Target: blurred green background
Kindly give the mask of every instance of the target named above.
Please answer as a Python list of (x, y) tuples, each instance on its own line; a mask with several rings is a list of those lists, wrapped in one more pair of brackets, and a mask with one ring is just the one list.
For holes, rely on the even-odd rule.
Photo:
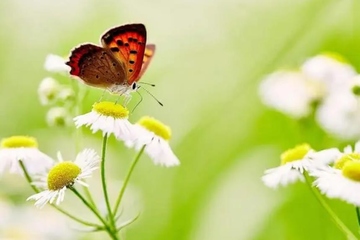
[[(344, 146), (334, 139), (331, 146), (317, 140), (318, 128), (309, 125), (308, 135), (300, 134), (296, 122), (261, 105), (257, 92), (257, 87), (263, 76), (281, 67), (296, 67), (309, 57), (324, 51), (333, 51), (342, 54), (359, 70), (360, 64), (360, 2), (355, 0), (234, 0), (192, 1), (136, 0), (132, 1), (112, 0), (47, 0), (1, 0), (0, 5), (1, 50), (0, 59), (0, 137), (23, 134), (37, 137), (43, 151), (54, 157), (59, 149), (67, 159), (75, 156), (74, 129), (48, 128), (45, 119), (48, 108), (40, 106), (37, 94), (37, 86), (44, 77), (51, 76), (65, 84), (70, 83), (67, 77), (46, 72), (43, 67), (46, 54), (51, 53), (67, 56), (72, 48), (83, 42), (98, 43), (101, 34), (111, 27), (130, 22), (143, 22), (148, 30), (148, 42), (158, 45), (155, 57), (142, 80), (157, 84), (151, 92), (165, 104), (161, 107), (147, 95), (132, 117), (132, 122), (144, 115), (154, 116), (171, 126), (173, 133), (171, 144), (182, 165), (168, 169), (156, 166), (147, 157), (143, 157), (136, 169), (126, 196), (122, 221), (141, 211), (141, 218), (123, 232), (127, 239), (156, 240), (169, 240), (312, 239), (345, 239), (329, 218), (305, 185), (299, 184), (275, 191), (265, 188), (260, 179), (264, 170), (279, 165), (279, 153), (304, 141), (310, 142), (316, 149)], [(68, 233), (79, 226), (69, 221), (49, 207), (39, 210), (24, 200), (33, 193), (26, 183), (15, 176), (4, 176), (0, 183), (0, 219), (0, 239), (102, 239), (103, 233)], [(113, 200), (116, 196), (127, 168), (135, 153), (111, 138), (108, 159), (108, 177)], [(329, 202), (353, 231), (357, 231), (355, 208), (340, 201)], [(77, 199), (67, 193), (63, 207), (90, 218)], [(83, 146), (101, 150), (101, 135), (85, 131)], [(82, 103), (84, 111), (89, 111), (93, 102), (98, 100), (103, 91), (92, 89)], [(98, 172), (91, 182), (91, 188), (102, 205)], [(39, 229), (51, 229), (58, 234), (39, 238), (34, 222)]]

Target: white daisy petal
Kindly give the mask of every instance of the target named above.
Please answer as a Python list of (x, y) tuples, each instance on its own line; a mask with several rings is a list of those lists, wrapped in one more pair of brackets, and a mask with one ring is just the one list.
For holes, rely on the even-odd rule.
[(263, 103), (266, 105), (294, 118), (300, 118), (308, 116), (311, 112), (312, 108), (312, 103), (323, 96), (323, 91), (320, 85), (313, 82), (300, 72), (292, 71), (278, 71), (267, 76), (261, 83), (259, 87), (259, 94)]
[(344, 148), (344, 153), (352, 153), (353, 152), (352, 147), (353, 146), (349, 145)]
[(157, 165), (169, 167), (176, 166), (180, 164), (180, 163), (179, 159), (175, 156), (170, 147), (167, 141), (164, 140), (158, 137), (154, 137), (154, 138), (151, 143), (150, 143), (145, 147), (145, 151), (154, 162)]
[(157, 120), (149, 117), (143, 117), (139, 122), (132, 127), (132, 131), (131, 136), (126, 142), (125, 140), (125, 145), (130, 148), (134, 148), (139, 151), (145, 144), (145, 152), (153, 161), (155, 165), (159, 165), (169, 167), (176, 166), (180, 164), (179, 160), (173, 152), (168, 142), (168, 138), (170, 138), (170, 129), (166, 126)]
[[(3, 143), (0, 150), (0, 173), (7, 171), (13, 173), (22, 175), (23, 171), (19, 164), (19, 160), (21, 160), (25, 166), (28, 173), (32, 175), (45, 173), (52, 165), (54, 161), (50, 157), (38, 150), (36, 140), (33, 138), (25, 136), (14, 136), (12, 137), (3, 139)], [(32, 146), (27, 146), (27, 141), (32, 141), (34, 145)], [(11, 146), (12, 142), (17, 143), (18, 141), (18, 145)], [(25, 145), (21, 146), (23, 141)]]
[(266, 170), (262, 179), (265, 185), (271, 188), (277, 188), (280, 186), (286, 186), (293, 183), (297, 181), (304, 181), (304, 177), (299, 171), (292, 168), (292, 165), (288, 164), (287, 164), (274, 168), (268, 169)]
[(45, 61), (44, 68), (48, 71), (52, 72), (65, 73), (69, 73), (70, 71), (70, 67), (64, 63), (67, 61), (63, 58), (57, 55), (52, 54), (48, 54)]
[(326, 167), (330, 163), (334, 162), (337, 157), (342, 154), (336, 149), (330, 149), (318, 152), (313, 151), (309, 144), (302, 144), (295, 147), (284, 152), (280, 155), (281, 161), (281, 165), (278, 167), (269, 169), (265, 171), (262, 179), (265, 185), (272, 188), (276, 188), (280, 186), (286, 186), (297, 181), (304, 181), (304, 173), (319, 169)]
[(112, 102), (101, 102), (93, 104), (93, 110), (89, 113), (75, 117), (74, 120), (76, 127), (78, 128), (82, 126), (90, 126), (90, 130), (94, 133), (100, 130), (104, 136), (106, 134), (109, 135), (114, 134), (115, 137), (121, 140), (129, 140), (132, 136), (132, 129), (133, 125), (128, 121), (128, 110), (120, 105)]
[(318, 108), (316, 114), (316, 119), (319, 124), (324, 130), (333, 135), (339, 138), (346, 140), (356, 140), (360, 138), (360, 102), (357, 96), (356, 96), (349, 90), (347, 91), (341, 91), (335, 92), (327, 96), (322, 103)]
[(329, 53), (325, 54), (321, 54), (313, 57), (304, 62), (304, 63), (301, 67), (301, 71), (315, 81), (318, 81), (323, 84), (326, 88), (328, 93), (335, 91), (337, 91), (344, 86), (344, 83), (349, 80), (356, 75), (355, 69), (349, 64), (341, 56), (334, 53)]
[(338, 198), (343, 200), (351, 204), (358, 206), (360, 206), (360, 183), (352, 180), (342, 175), (341, 170), (334, 169), (330, 167), (326, 169), (316, 171), (311, 175), (318, 178), (314, 181), (314, 185), (325, 195), (330, 198)]
[(310, 172), (316, 169), (329, 167), (328, 166), (328, 165), (333, 163), (342, 156), (342, 153), (336, 148), (330, 148), (332, 149), (328, 149), (317, 152), (312, 152), (307, 155), (308, 161), (308, 165), (305, 167), (306, 171)]

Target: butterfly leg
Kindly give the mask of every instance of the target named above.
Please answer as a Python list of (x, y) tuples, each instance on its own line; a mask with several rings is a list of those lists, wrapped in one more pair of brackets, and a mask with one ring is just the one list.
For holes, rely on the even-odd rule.
[(130, 101), (132, 97), (130, 94), (125, 94), (123, 95), (124, 97), (124, 106), (126, 107)]
[(107, 89), (105, 89), (102, 94), (99, 100), (97, 101), (100, 102), (101, 102), (105, 94), (106, 90)]
[(132, 114), (135, 110), (140, 104), (143, 100), (143, 98), (141, 94), (139, 93), (141, 92), (136, 91), (136, 93), (138, 93), (140, 97), (140, 100), (139, 101), (132, 110), (131, 112)]

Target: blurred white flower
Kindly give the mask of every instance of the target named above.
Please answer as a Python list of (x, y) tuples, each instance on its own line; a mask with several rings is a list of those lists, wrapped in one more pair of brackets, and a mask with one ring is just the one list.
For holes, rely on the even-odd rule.
[(324, 85), (327, 93), (334, 91), (336, 91), (344, 85), (344, 83), (352, 78), (356, 75), (355, 69), (341, 56), (335, 53), (325, 53), (312, 57), (305, 61), (301, 67), (301, 71), (309, 77), (313, 79), (314, 81), (318, 81)]
[(61, 90), (61, 86), (55, 79), (48, 77), (44, 79), (43, 79), (40, 84), (38, 88), (38, 94), (40, 101), (42, 105), (47, 105), (55, 101), (60, 90)]
[(27, 136), (13, 136), (6, 138), (2, 139), (1, 143), (0, 154), (0, 173), (3, 173), (5, 171), (10, 171), (10, 173), (21, 174), (22, 176), (23, 171), (19, 164), (19, 160), (21, 160), (25, 166), (29, 174), (41, 174), (47, 171), (51, 167), (53, 163), (53, 159), (48, 156), (40, 151), (39, 152), (37, 140), (35, 138)]
[(73, 124), (71, 115), (67, 109), (63, 107), (52, 107), (48, 112), (46, 116), (46, 119), (49, 126), (60, 126), (58, 127), (70, 126)]
[(180, 164), (180, 162), (173, 152), (168, 142), (171, 137), (171, 129), (159, 121), (153, 118), (149, 117), (142, 117), (134, 127), (134, 136), (132, 139), (125, 142), (128, 147), (133, 147), (137, 150), (140, 150), (145, 144), (146, 146), (144, 150), (153, 161), (156, 165), (160, 165), (168, 167), (176, 166)]
[(360, 95), (355, 95), (359, 90), (359, 77), (357, 77), (352, 79), (352, 81), (344, 84), (342, 88), (335, 92), (335, 91), (328, 95), (319, 106), (316, 113), (316, 119), (319, 124), (324, 130), (333, 135), (339, 138), (346, 140), (355, 140), (360, 138)]
[(76, 182), (84, 186), (88, 186), (83, 180), (92, 176), (92, 172), (97, 169), (99, 164), (101, 160), (95, 150), (89, 149), (85, 149), (77, 155), (75, 161), (64, 161), (60, 153), (58, 153), (58, 159), (59, 163), (52, 167), (48, 173), (46, 177), (42, 177), (39, 182), (33, 182), (34, 185), (45, 190), (39, 193), (30, 196), (27, 200), (35, 200), (35, 206), (42, 208), (48, 203), (52, 204), (56, 199), (56, 205), (58, 205), (63, 201), (65, 196), (65, 192), (68, 187), (72, 187)]
[(128, 121), (129, 111), (125, 108), (119, 104), (112, 102), (98, 102), (94, 104), (91, 112), (86, 114), (75, 117), (74, 120), (76, 127), (78, 128), (82, 126), (89, 126), (93, 133), (97, 132), (99, 130), (103, 131), (103, 135), (107, 134), (109, 135), (112, 133), (117, 138), (121, 140), (131, 140), (133, 133), (134, 126)]
[(302, 144), (288, 150), (281, 154), (281, 164), (279, 167), (268, 169), (264, 172), (262, 179), (265, 185), (271, 188), (277, 188), (280, 186), (286, 186), (297, 181), (304, 181), (304, 177), (303, 175), (304, 171), (307, 171), (323, 167), (332, 162), (339, 156), (340, 152), (336, 149), (330, 149), (322, 151), (316, 152), (312, 150), (309, 144)]
[(69, 73), (70, 69), (70, 67), (64, 63), (67, 61), (63, 58), (57, 55), (52, 54), (48, 54), (46, 57), (44, 67), (47, 71), (51, 72), (64, 73)]
[(312, 81), (300, 72), (283, 70), (275, 72), (267, 76), (261, 83), (259, 89), (259, 93), (263, 103), (268, 106), (294, 118), (300, 118), (308, 116), (312, 110), (312, 104), (323, 96), (323, 90), (321, 85)]
[(75, 99), (75, 91), (74, 93), (73, 89), (66, 87), (64, 87), (59, 91), (58, 96), (59, 100), (61, 100), (65, 102), (70, 101), (74, 101)]
[(22, 240), (26, 239), (49, 240), (78, 239), (78, 233), (69, 228), (69, 224), (65, 217), (51, 209), (44, 209), (43, 211), (39, 211), (36, 209), (12, 204), (5, 199), (0, 199), (0, 210), (1, 214), (0, 223), (0, 239), (5, 240)]
[(344, 153), (338, 155), (333, 167), (327, 167), (315, 169), (310, 172), (311, 176), (315, 177), (314, 185), (319, 188), (321, 192), (330, 198), (338, 198), (355, 205), (360, 207), (360, 142), (358, 141), (355, 146), (354, 151), (349, 145), (344, 149)]

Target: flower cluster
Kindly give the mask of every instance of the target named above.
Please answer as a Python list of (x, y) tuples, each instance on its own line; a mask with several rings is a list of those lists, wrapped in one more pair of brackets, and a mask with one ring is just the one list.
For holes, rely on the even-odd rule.
[[(36, 193), (26, 199), (33, 200), (38, 208), (42, 208), (48, 204), (52, 206), (75, 221), (91, 228), (90, 231), (106, 231), (112, 239), (118, 239), (118, 232), (126, 226), (135, 221), (137, 217), (118, 224), (119, 217), (118, 210), (128, 182), (136, 164), (143, 153), (147, 154), (154, 164), (169, 167), (180, 165), (179, 160), (173, 152), (169, 144), (171, 137), (171, 129), (160, 121), (148, 116), (142, 117), (137, 123), (133, 124), (129, 121), (129, 110), (120, 104), (106, 101), (94, 103), (90, 112), (72, 117), (77, 112), (82, 112), (79, 108), (74, 110), (81, 96), (75, 96), (73, 89), (58, 83), (54, 78), (45, 78), (40, 84), (38, 91), (41, 103), (45, 105), (63, 104), (60, 106), (55, 106), (49, 110), (47, 119), (50, 126), (62, 126), (89, 127), (92, 133), (102, 132), (103, 141), (101, 157), (95, 150), (86, 148), (78, 153), (74, 160), (65, 160), (58, 151), (57, 162), (38, 149), (38, 143), (35, 138), (27, 136), (14, 136), (2, 139), (0, 147), (0, 174), (8, 172), (24, 176)], [(105, 173), (105, 166), (107, 139), (112, 135), (118, 140), (123, 142), (126, 147), (135, 149), (137, 154), (130, 166), (129, 170), (121, 187), (114, 207), (110, 206)], [(83, 220), (57, 206), (65, 200), (65, 192), (71, 190), (97, 218), (101, 224), (91, 222)], [(94, 171), (99, 168), (101, 169), (101, 181), (107, 212), (102, 215), (92, 197), (86, 180), (92, 176)], [(46, 60), (45, 67), (48, 71), (62, 73), (69, 70), (63, 58), (53, 55), (49, 55)], [(83, 185), (86, 196), (76, 189)]]
[(293, 118), (297, 119), (310, 117), (312, 113), (315, 113), (315, 119), (324, 130), (337, 137), (346, 140), (356, 140), (360, 138), (360, 106), (359, 101), (360, 91), (360, 77), (352, 66), (340, 55), (333, 53), (325, 53), (313, 57), (307, 60), (296, 70), (279, 70), (267, 76), (260, 85), (259, 90), (260, 96), (264, 104), (281, 112)]
[(292, 149), (285, 151), (281, 156), (281, 166), (266, 170), (262, 179), (265, 185), (272, 188), (276, 188), (280, 186), (286, 186), (297, 181), (304, 181), (307, 175), (314, 178), (313, 185), (319, 189), (323, 194), (330, 198), (336, 198), (341, 199), (353, 205), (360, 206), (360, 141), (355, 144), (354, 150), (350, 145), (344, 148), (343, 152), (335, 148), (327, 149), (317, 152), (311, 148), (308, 144), (299, 145)]
[[(71, 126), (73, 113), (72, 112), (75, 102), (75, 93), (73, 89), (67, 84), (61, 84), (54, 78), (50, 77), (46, 77), (40, 82), (38, 89), (38, 94), (40, 102), (43, 106), (51, 106), (47, 113), (46, 120), (49, 126)], [(60, 73), (66, 76), (68, 75), (69, 67), (65, 63), (65, 59), (57, 55), (49, 54), (46, 58), (44, 66), (46, 70), (52, 73)]]
[(129, 117), (129, 111), (124, 107), (119, 104), (105, 101), (106, 102), (98, 102), (94, 104), (91, 112), (75, 117), (74, 119), (76, 127), (89, 126), (93, 133), (94, 133), (100, 130), (104, 135), (109, 135), (113, 134), (118, 140), (124, 141), (128, 147), (132, 147), (139, 151), (145, 145), (145, 151), (154, 162), (156, 164), (162, 165), (167, 167), (179, 165), (179, 160), (173, 153), (169, 145), (169, 141), (171, 137), (171, 132), (170, 128), (159, 121), (153, 118), (147, 116), (142, 118), (135, 124), (131, 124), (128, 119)]
[[(54, 164), (50, 158), (38, 151), (29, 152), (32, 148), (37, 146), (33, 138), (17, 137), (13, 137), (8, 139), (4, 139), (2, 144), (4, 148), (0, 154), (0, 160), (3, 153), (4, 157), (3, 165), (0, 169), (3, 171), (8, 167), (19, 172), (23, 171), (19, 167), (17, 160), (23, 160), (29, 173), (40, 175), (38, 180), (33, 183), (37, 187), (45, 190), (28, 198), (28, 200), (36, 200), (35, 206), (42, 207), (48, 203), (52, 204), (54, 201), (58, 206), (64, 199), (66, 189), (77, 183), (87, 186), (83, 180), (91, 176), (93, 171), (98, 168), (101, 159), (93, 149), (86, 149), (78, 154), (74, 162), (70, 161), (64, 161), (60, 153), (58, 153), (58, 163)], [(99, 102), (94, 104), (91, 112), (75, 117), (74, 119), (76, 127), (87, 126), (94, 132), (101, 131), (105, 138), (112, 134), (119, 140), (124, 141), (127, 147), (134, 148), (139, 151), (143, 148), (156, 165), (160, 165), (168, 167), (180, 165), (180, 163), (178, 159), (172, 151), (168, 142), (171, 136), (171, 132), (170, 128), (154, 118), (148, 117), (143, 117), (136, 124), (132, 124), (128, 121), (129, 111), (119, 104), (111, 102)], [(17, 147), (13, 154), (5, 148)], [(36, 165), (32, 162), (35, 158), (40, 163)], [(42, 174), (45, 172), (44, 168), (48, 170), (47, 174)], [(23, 141), (19, 143), (15, 141), (19, 139)], [(29, 153), (27, 157), (25, 153)]]

